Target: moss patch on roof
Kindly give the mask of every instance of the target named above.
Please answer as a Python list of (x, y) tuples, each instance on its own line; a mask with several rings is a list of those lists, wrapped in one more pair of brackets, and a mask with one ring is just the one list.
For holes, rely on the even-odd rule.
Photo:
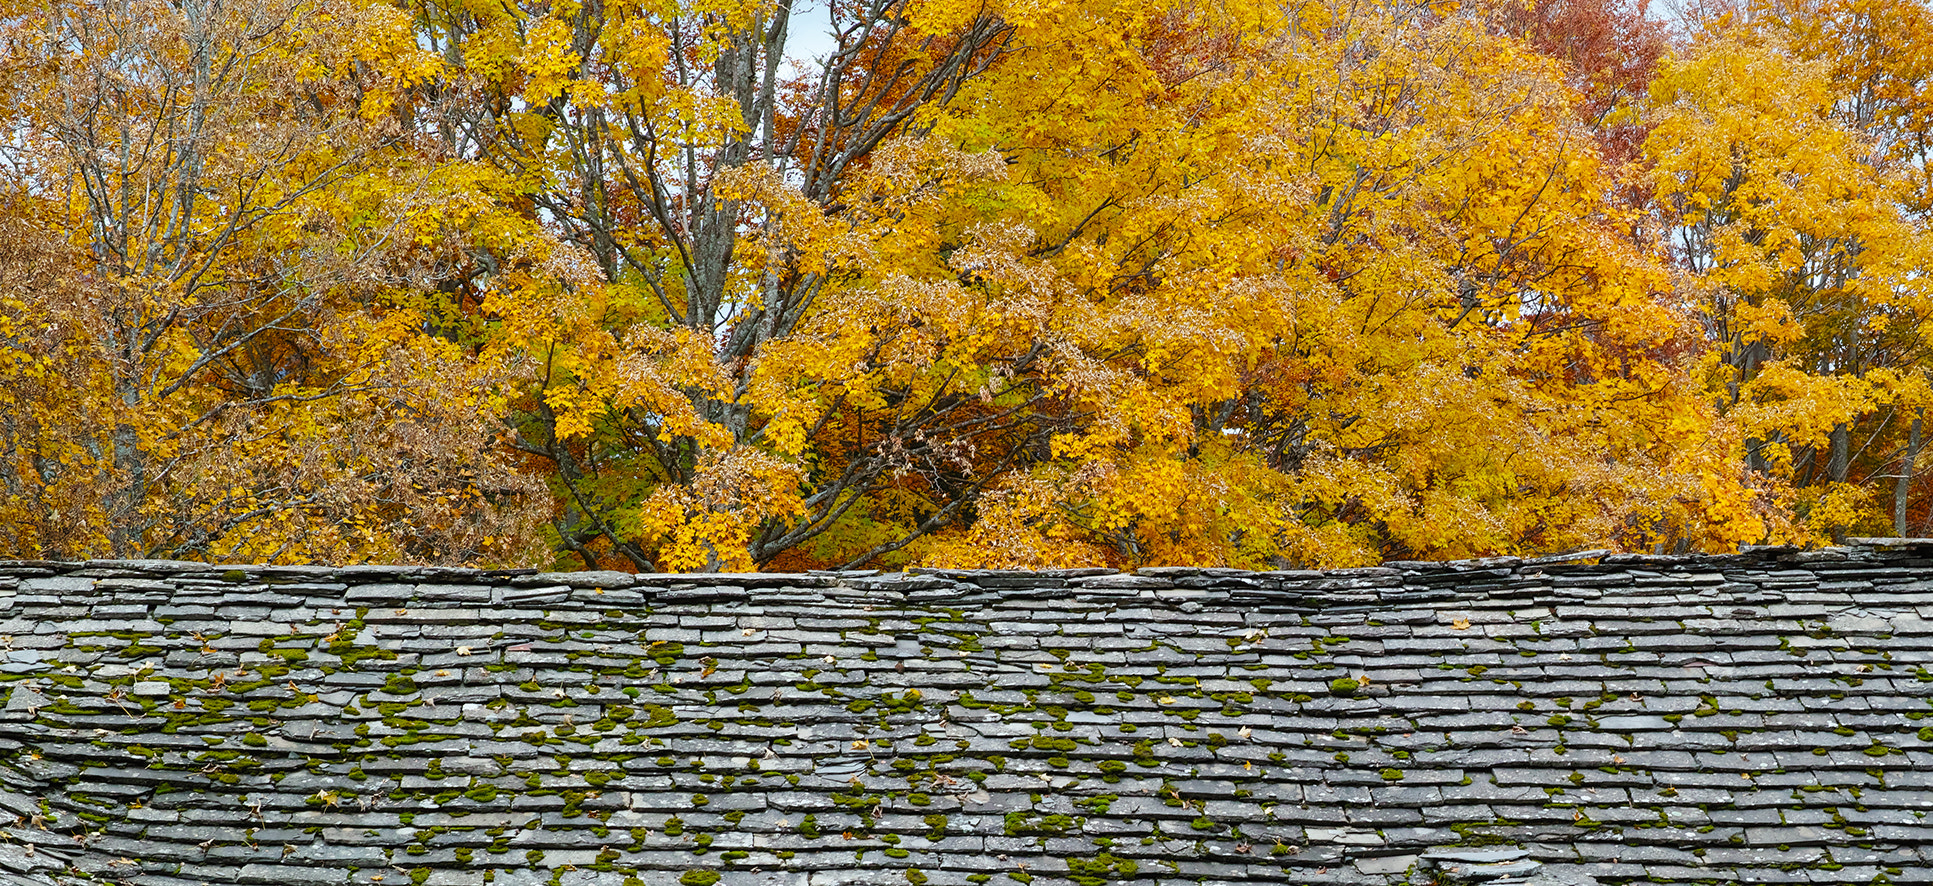
[(1402, 565), (1324, 573), (1197, 570), (768, 575), (531, 574), (438, 569), (223, 566), (162, 562), (0, 563), (0, 879), (22, 883), (526, 884), (881, 883), (1405, 883), (1411, 878), (1537, 871), (1555, 882), (1925, 880), (1933, 824), (1933, 543), (1886, 542), (1818, 552), (1763, 550), (1724, 558), (1599, 557)]

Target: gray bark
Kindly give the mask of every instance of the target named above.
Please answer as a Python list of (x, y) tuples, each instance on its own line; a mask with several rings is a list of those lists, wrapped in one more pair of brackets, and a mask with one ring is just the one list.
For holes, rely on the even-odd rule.
[(1922, 443), (1922, 430), (1923, 410), (1917, 410), (1909, 425), (1907, 446), (1902, 459), (1900, 471), (1895, 481), (1894, 496), (1894, 527), (1896, 536), (1903, 537), (1908, 536), (1908, 508), (1911, 484), (1915, 474), (1918, 454)]

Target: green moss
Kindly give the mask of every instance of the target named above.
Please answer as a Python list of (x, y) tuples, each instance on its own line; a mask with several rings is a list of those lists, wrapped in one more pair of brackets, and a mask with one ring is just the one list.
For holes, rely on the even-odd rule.
[(689, 870), (679, 877), (679, 883), (685, 886), (712, 886), (720, 880), (720, 874), (715, 871), (707, 870)]
[(1075, 805), (1082, 807), (1095, 815), (1106, 815), (1112, 804), (1120, 798), (1118, 794), (1107, 794), (1076, 801)]
[(684, 654), (684, 646), (679, 642), (655, 641), (650, 644), (649, 656), (661, 667), (668, 667), (674, 664)]
[(1051, 814), (1043, 816), (1032, 810), (1008, 812), (1004, 819), (1005, 831), (1009, 836), (1060, 836), (1072, 830), (1078, 823), (1071, 817), (1061, 814)]
[(1104, 852), (1092, 859), (1067, 859), (1070, 880), (1081, 886), (1099, 886), (1109, 881), (1134, 879), (1138, 869), (1137, 862)]

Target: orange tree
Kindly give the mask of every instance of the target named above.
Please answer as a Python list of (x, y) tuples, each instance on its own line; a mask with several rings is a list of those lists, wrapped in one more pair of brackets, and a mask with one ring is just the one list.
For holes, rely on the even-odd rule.
[(532, 536), (516, 506), (527, 487), (492, 451), (492, 366), (428, 323), (419, 294), (429, 275), (420, 246), (438, 229), (416, 224), (467, 187), (439, 171), (413, 130), (414, 93), (441, 65), (416, 45), (407, 19), (385, 4), (297, 0), (79, 3), (34, 0), (9, 5), (3, 28), (9, 54), (0, 81), (9, 135), (0, 148), (10, 174), (0, 201), (8, 233), (0, 274), (12, 285), (0, 301), (0, 402), (6, 414), (0, 497), (9, 553), (17, 555), (479, 562), (527, 557)]

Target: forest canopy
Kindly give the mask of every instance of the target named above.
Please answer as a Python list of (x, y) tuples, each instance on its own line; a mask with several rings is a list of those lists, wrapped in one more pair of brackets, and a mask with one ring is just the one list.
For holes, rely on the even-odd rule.
[(642, 570), (1200, 565), (1266, 569), (1581, 550), (1689, 551), (1933, 532), (1933, 481), (1925, 463), (1933, 193), (1933, 19), (1919, 0), (1743, 0), (1661, 11), (1634, 0), (829, 0), (444, 0), (0, 0), (0, 554), (4, 558), (436, 563)]

